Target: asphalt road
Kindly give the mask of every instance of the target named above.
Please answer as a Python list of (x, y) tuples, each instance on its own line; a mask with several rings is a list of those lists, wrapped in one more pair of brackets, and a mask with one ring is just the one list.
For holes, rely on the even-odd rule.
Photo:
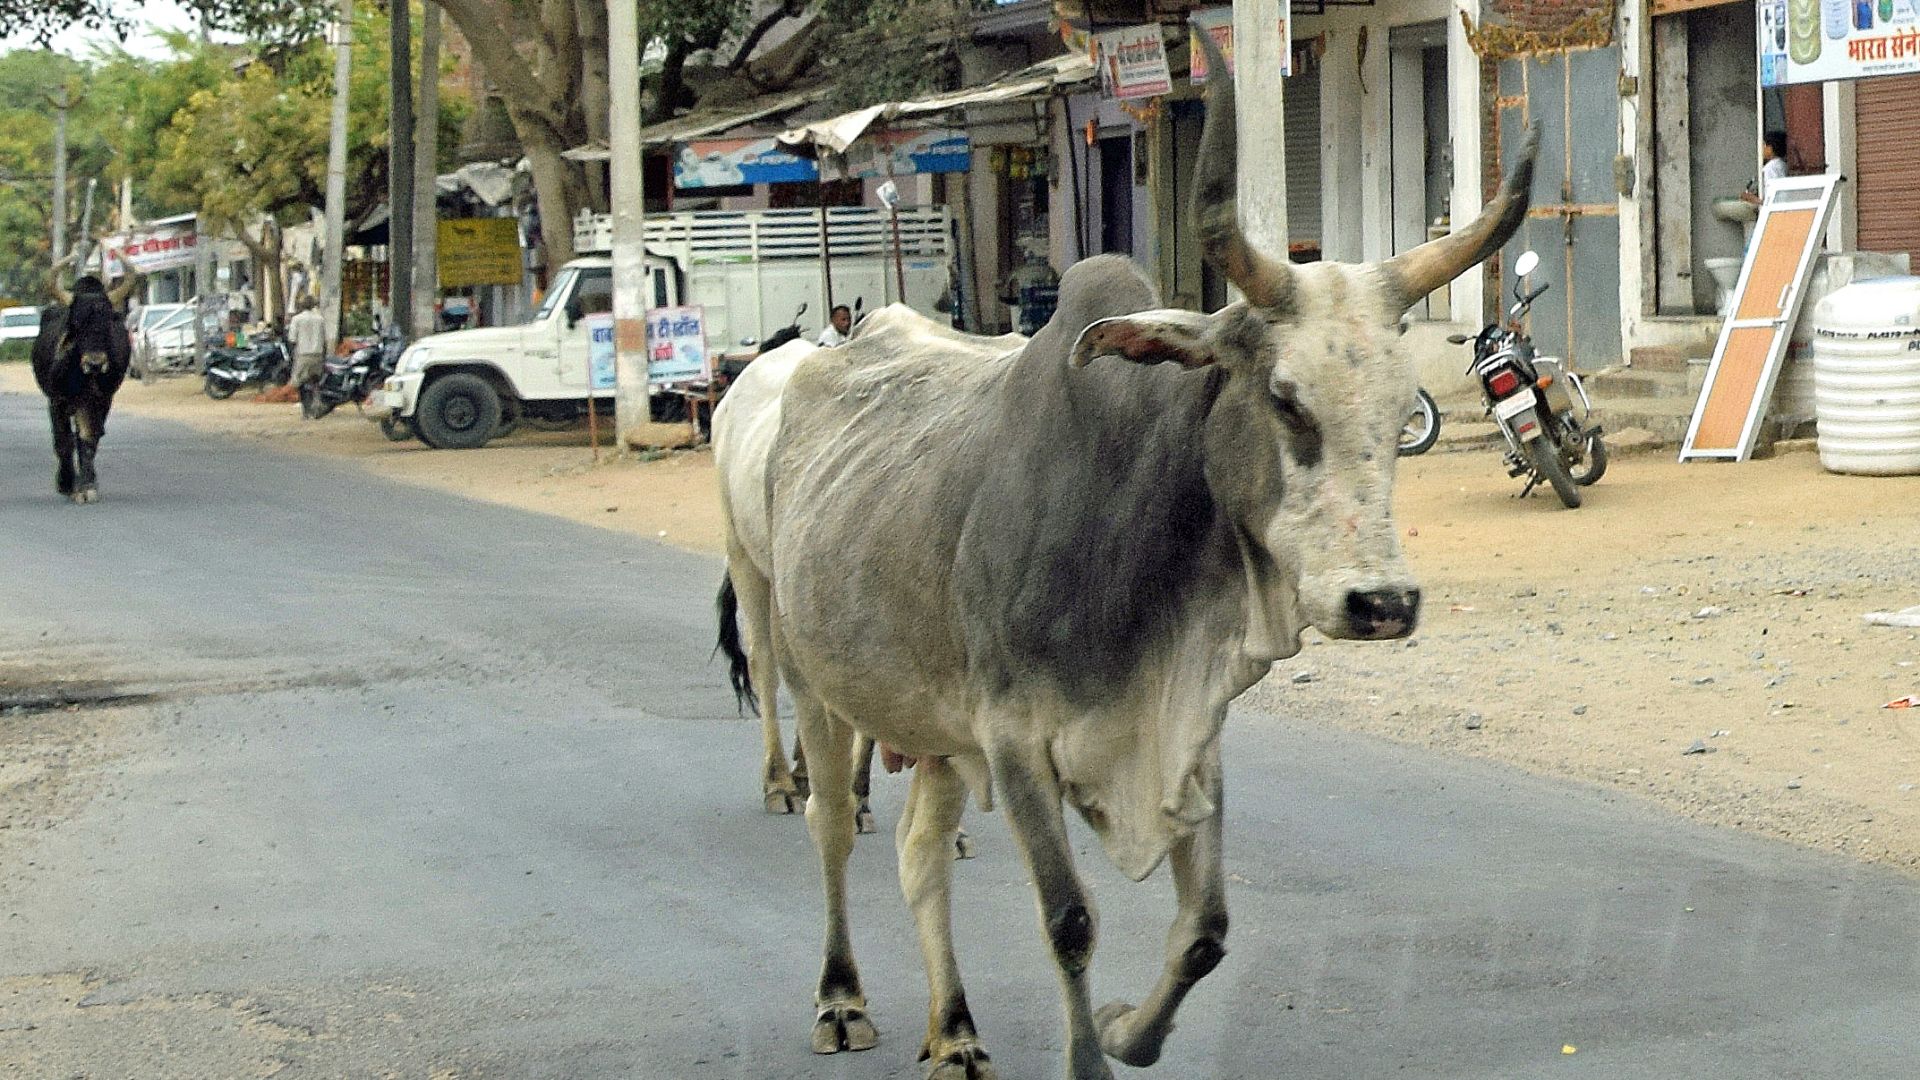
[[(737, 718), (711, 649), (716, 562), (588, 528), (369, 479), (352, 468), (118, 417), (101, 456), (103, 504), (77, 508), (56, 497), (39, 401), (0, 395), (0, 699), (96, 698), (73, 709), (0, 709), (0, 812), (17, 803), (0, 840), (0, 1075), (42, 1077), (914, 1078), (926, 992), (888, 836), (905, 782), (877, 782), (882, 836), (863, 839), (855, 856), (856, 941), (882, 1042), (868, 1054), (815, 1057), (806, 1049), (820, 933), (816, 866), (801, 822), (760, 812), (756, 727)], [(1600, 792), (1322, 730), (1311, 717), (1241, 713), (1227, 731), (1231, 955), (1190, 999), (1156, 1076), (1187, 1078), (1911, 1078), (1920, 1053), (1920, 883), (1825, 855), (1682, 822)], [(1005, 1078), (1059, 1075), (1060, 1012), (1030, 893), (1002, 825), (974, 814), (981, 858), (958, 869), (957, 935), (976, 1017)], [(1096, 1001), (1145, 993), (1173, 904), (1166, 875), (1129, 885), (1081, 831), (1082, 863), (1101, 905)], [(47, 772), (19, 783), (27, 731)]]

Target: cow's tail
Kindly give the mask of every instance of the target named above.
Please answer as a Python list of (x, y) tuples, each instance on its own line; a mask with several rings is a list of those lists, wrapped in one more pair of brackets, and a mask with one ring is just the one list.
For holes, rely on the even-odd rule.
[(725, 653), (729, 664), (729, 678), (738, 706), (743, 712), (750, 711), (758, 714), (758, 705), (752, 682), (748, 657), (741, 643), (738, 620), (738, 598), (730, 573), (725, 575), (718, 595), (717, 606), (719, 624), (716, 651)]

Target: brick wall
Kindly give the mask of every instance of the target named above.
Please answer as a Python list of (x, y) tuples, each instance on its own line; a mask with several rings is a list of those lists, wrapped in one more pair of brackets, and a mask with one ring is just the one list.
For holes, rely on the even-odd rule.
[(1596, 10), (1606, 13), (1610, 22), (1617, 0), (1486, 0), (1484, 14), (1490, 20), (1518, 31), (1548, 35), (1560, 32), (1575, 20)]

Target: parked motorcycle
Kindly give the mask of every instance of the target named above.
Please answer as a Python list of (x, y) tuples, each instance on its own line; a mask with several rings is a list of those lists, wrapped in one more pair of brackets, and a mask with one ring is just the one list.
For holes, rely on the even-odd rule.
[(1449, 342), (1474, 345), (1474, 358), (1467, 370), (1477, 376), (1489, 413), (1508, 442), (1505, 458), (1511, 476), (1528, 476), (1523, 496), (1542, 482), (1549, 484), (1566, 508), (1578, 508), (1583, 500), (1579, 488), (1599, 481), (1607, 466), (1607, 455), (1599, 425), (1591, 423), (1591, 405), (1580, 379), (1558, 359), (1539, 356), (1521, 324), (1534, 301), (1551, 287), (1547, 284), (1526, 292), (1528, 278), (1540, 261), (1534, 251), (1526, 251), (1516, 261), (1515, 301), (1506, 324), (1490, 323), (1477, 336), (1451, 335)]
[(753, 359), (801, 337), (800, 320), (808, 308), (808, 304), (802, 301), (789, 325), (780, 328), (768, 335), (764, 341), (757, 341), (750, 338), (740, 341), (740, 351), (722, 355), (719, 359), (718, 369), (723, 381), (729, 383), (741, 373)]
[(322, 376), (318, 381), (302, 386), (299, 391), (303, 415), (309, 419), (320, 419), (342, 404), (360, 405), (395, 369), (406, 343), (394, 329), (388, 328), (376, 339), (362, 342), (345, 357), (329, 357), (324, 363)]
[(1440, 430), (1440, 413), (1432, 396), (1423, 388), (1417, 388), (1417, 397), (1401, 433), (1398, 449), (1399, 456), (1416, 456), (1424, 453), (1436, 444)]
[(285, 341), (275, 335), (261, 334), (246, 348), (219, 348), (211, 351), (204, 373), (204, 387), (206, 395), (216, 400), (228, 398), (243, 387), (283, 385), (290, 379), (292, 371), (292, 354)]

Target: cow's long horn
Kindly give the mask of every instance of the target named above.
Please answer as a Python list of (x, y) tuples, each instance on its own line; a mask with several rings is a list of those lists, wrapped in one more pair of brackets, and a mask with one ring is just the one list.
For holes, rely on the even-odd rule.
[(1202, 30), (1197, 35), (1206, 57), (1210, 76), (1209, 99), (1196, 169), (1194, 190), (1189, 213), (1200, 237), (1203, 256), (1253, 303), (1264, 308), (1283, 310), (1290, 307), (1294, 283), (1291, 265), (1257, 250), (1242, 231), (1237, 214), (1237, 137), (1234, 82), (1222, 53), (1210, 34)]
[(75, 261), (74, 253), (70, 252), (51, 266), (48, 279), (48, 290), (60, 305), (70, 305), (72, 301), (72, 294), (60, 284), (61, 272)]
[(1469, 225), (1444, 237), (1426, 242), (1380, 264), (1394, 303), (1394, 312), (1400, 312), (1498, 251), (1522, 224), (1528, 209), (1536, 153), (1541, 133), (1537, 121), (1529, 130), (1517, 160), (1493, 202)]
[(109, 290), (109, 298), (114, 307), (119, 308), (124, 304), (137, 284), (139, 275), (130, 271), (121, 282)]

